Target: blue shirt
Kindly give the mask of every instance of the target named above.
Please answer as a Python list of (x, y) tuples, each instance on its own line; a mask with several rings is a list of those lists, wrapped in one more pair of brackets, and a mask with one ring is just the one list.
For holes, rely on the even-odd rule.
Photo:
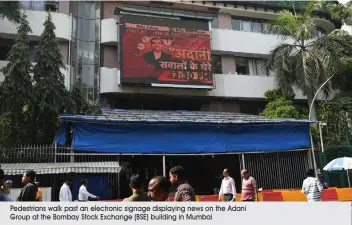
[(328, 188), (324, 185), (327, 183), (325, 179), (323, 178), (319, 178), (319, 180), (323, 186), (323, 189), (327, 189)]
[(4, 194), (5, 193), (0, 192), (0, 201), (13, 201), (11, 198)]

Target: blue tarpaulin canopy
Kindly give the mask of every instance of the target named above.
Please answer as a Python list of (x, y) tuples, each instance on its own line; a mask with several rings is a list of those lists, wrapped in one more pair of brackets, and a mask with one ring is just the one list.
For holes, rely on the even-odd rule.
[(275, 119), (271, 120), (264, 117), (233, 113), (174, 111), (151, 111), (129, 110), (104, 110), (102, 116), (89, 116), (67, 115), (60, 116), (62, 126), (56, 137), (56, 143), (65, 144), (69, 125), (73, 130), (72, 147), (78, 151), (84, 151), (129, 154), (209, 154), (239, 152), (265, 152), (304, 149), (310, 148), (309, 124), (315, 121), (299, 120), (283, 120)]

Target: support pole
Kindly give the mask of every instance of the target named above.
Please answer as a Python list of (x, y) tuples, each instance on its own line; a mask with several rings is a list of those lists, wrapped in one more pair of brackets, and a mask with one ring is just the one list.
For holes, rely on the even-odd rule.
[(55, 142), (54, 145), (54, 163), (58, 162), (57, 161), (56, 157), (57, 159), (57, 142)]
[[(120, 172), (118, 174), (118, 199), (120, 199), (121, 198), (120, 193), (120, 177), (121, 169)], [(121, 166), (120, 161), (120, 156), (118, 156), (118, 162), (119, 166)]]
[(74, 163), (75, 159), (74, 161), (74, 150), (72, 147), (70, 153), (71, 153), (70, 160), (71, 163)]
[(243, 168), (241, 169), (245, 169), (245, 159), (244, 154), (241, 154), (242, 160), (242, 166)]
[(321, 123), (319, 123), (319, 128), (320, 140), (322, 153), (324, 153), (324, 145), (323, 141), (322, 128), (323, 124)]
[(316, 161), (314, 149), (314, 142), (312, 136), (311, 127), (310, 130), (310, 136), (311, 146), (312, 152), (313, 164), (316, 177), (318, 177), (318, 174)]
[(166, 177), (166, 157), (167, 156), (163, 155), (163, 160), (162, 158), (163, 162), (163, 176)]
[(347, 175), (349, 187), (351, 187), (351, 185), (349, 175), (349, 170), (347, 170)]

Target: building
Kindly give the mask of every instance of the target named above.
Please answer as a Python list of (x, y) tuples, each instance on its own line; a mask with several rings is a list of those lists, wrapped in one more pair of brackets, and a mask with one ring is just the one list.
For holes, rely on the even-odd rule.
[[(67, 70), (62, 70), (65, 77), (65, 83), (68, 88), (80, 81), (85, 97), (92, 102), (100, 101), (104, 106), (115, 108), (140, 109), (221, 111), (257, 114), (265, 107), (264, 92), (275, 87), (272, 75), (262, 70), (263, 61), (269, 50), (281, 42), (276, 37), (263, 34), (263, 27), (271, 20), (275, 19), (280, 11), (285, 8), (299, 13), (305, 2), (289, 1), (266, 2), (190, 1), (154, 1), (132, 2), (108, 1), (104, 2), (84, 1), (23, 1), (22, 5), (26, 12), (28, 20), (32, 29), (30, 51), (31, 60), (35, 63), (35, 51), (36, 45), (42, 31), (47, 9), (51, 10), (53, 20), (56, 26), (56, 34)], [(131, 49), (131, 46), (124, 45), (121, 15), (127, 19), (129, 14), (135, 16), (134, 22), (150, 21), (154, 18), (159, 21), (164, 20), (164, 24), (168, 24), (172, 20), (176, 22), (171, 26), (192, 28), (190, 21), (201, 21), (199, 26), (205, 31), (209, 30), (208, 34), (209, 47), (211, 47), (211, 60), (212, 68), (209, 74), (210, 80), (208, 86), (190, 85), (186, 88), (181, 88), (172, 81), (165, 85), (151, 85), (151, 82), (125, 82), (121, 66), (124, 59), (121, 49)], [(0, 68), (6, 64), (6, 56), (13, 42), (16, 31), (16, 26), (5, 19), (0, 22)], [(322, 13), (315, 16), (321, 28), (317, 31), (317, 35), (321, 35), (335, 28), (336, 24), (330, 20), (328, 15)], [(147, 71), (142, 68), (139, 62), (135, 64), (141, 76)], [(303, 102), (307, 98), (297, 91), (296, 99)], [(0, 82), (4, 79), (0, 73)], [(168, 42), (162, 43), (167, 46)]]

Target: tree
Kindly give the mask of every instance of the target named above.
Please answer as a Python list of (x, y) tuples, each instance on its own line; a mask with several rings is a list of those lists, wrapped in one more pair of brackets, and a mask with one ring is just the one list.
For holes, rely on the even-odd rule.
[(7, 61), (9, 61), (7, 65), (2, 69), (5, 79), (1, 85), (1, 100), (4, 104), (6, 113), (1, 115), (1, 124), (7, 128), (2, 130), (2, 134), (0, 136), (7, 136), (6, 140), (2, 139), (0, 145), (5, 146), (24, 143), (31, 143), (31, 140), (27, 139), (25, 134), (29, 128), (28, 121), (29, 113), (27, 109), (32, 99), (32, 79), (30, 74), (32, 71), (32, 66), (29, 57), (29, 38), (28, 34), (31, 30), (24, 14), (21, 18), (20, 24), (17, 29), (17, 35), (15, 43), (12, 47), (8, 55)]
[(352, 1), (350, 1), (345, 4), (337, 3), (339, 4), (333, 3), (335, 4), (329, 3), (328, 2), (327, 7), (329, 11), (333, 18), (339, 20), (343, 22), (343, 24), (350, 25), (352, 25)]
[(327, 101), (322, 101), (319, 105), (318, 109), (319, 115), (319, 120), (326, 122), (326, 127), (323, 131), (324, 135), (324, 141), (326, 145), (339, 145), (346, 144), (346, 135), (351, 135), (351, 130), (352, 126), (351, 122), (352, 116), (352, 93), (344, 93), (341, 95), (337, 95), (334, 99)]
[(0, 4), (0, 18), (2, 19), (6, 18), (10, 21), (13, 22), (20, 23), (22, 18), (21, 11), (21, 2), (19, 1), (1, 1)]
[(286, 95), (280, 90), (276, 89), (274, 90), (270, 90), (264, 93), (267, 103), (266, 107), (261, 114), (261, 115), (265, 116), (269, 118), (288, 118), (299, 119), (300, 117), (300, 112), (297, 107), (293, 104), (292, 100), (293, 100), (295, 96), (290, 95)]
[[(69, 109), (68, 111), (72, 114), (79, 114), (77, 115), (84, 114), (95, 115), (99, 115), (102, 113), (100, 108), (101, 108), (99, 104), (89, 104), (83, 96), (83, 94), (80, 86), (79, 85), (75, 85), (70, 92), (70, 96)], [(77, 83), (79, 84), (82, 82), (78, 81)]]
[[(268, 34), (277, 35), (283, 40), (287, 41), (274, 48), (270, 53), (265, 63), (265, 67), (268, 72), (275, 71), (275, 78), (276, 86), (286, 92), (292, 92), (294, 88), (301, 90), (307, 97), (309, 106), (311, 105), (314, 95), (319, 88), (328, 78), (345, 70), (352, 64), (347, 63), (350, 59), (348, 55), (352, 50), (352, 38), (347, 32), (340, 30), (335, 30), (322, 37), (317, 38), (318, 26), (314, 18), (313, 12), (317, 5), (310, 3), (304, 11), (298, 16), (286, 10), (282, 11), (278, 19), (270, 23), (265, 29)], [(327, 95), (331, 92), (333, 84), (329, 83), (321, 90)], [(315, 105), (312, 106), (312, 119), (317, 120)]]
[(65, 113), (67, 108), (67, 103), (69, 96), (64, 83), (64, 76), (60, 70), (65, 68), (56, 38), (55, 31), (56, 27), (52, 21), (51, 15), (49, 10), (44, 25), (44, 30), (41, 36), (36, 53), (37, 63), (34, 68), (34, 75), (33, 77), (35, 82), (33, 95), (34, 99), (32, 106), (33, 114), (35, 119), (33, 125), (37, 127), (37, 138), (42, 143), (52, 143), (53, 137), (54, 137), (58, 127), (58, 117), (61, 113)]

